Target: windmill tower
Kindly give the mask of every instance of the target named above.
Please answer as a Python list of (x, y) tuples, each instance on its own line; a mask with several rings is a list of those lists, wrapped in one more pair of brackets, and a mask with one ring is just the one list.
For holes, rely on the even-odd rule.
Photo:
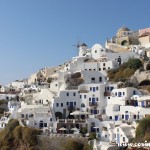
[(83, 57), (86, 53), (88, 46), (84, 43), (80, 44), (80, 43), (79, 41), (76, 45), (72, 45), (75, 46), (79, 51), (79, 57)]

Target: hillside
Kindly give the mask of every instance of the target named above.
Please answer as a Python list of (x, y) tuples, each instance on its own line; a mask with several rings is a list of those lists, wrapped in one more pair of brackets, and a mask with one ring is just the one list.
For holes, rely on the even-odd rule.
[(143, 65), (140, 59), (129, 59), (128, 61), (122, 64), (119, 68), (113, 69), (108, 71), (108, 77), (110, 81), (117, 82), (121, 81), (124, 82), (128, 80), (133, 75), (136, 70), (143, 66)]

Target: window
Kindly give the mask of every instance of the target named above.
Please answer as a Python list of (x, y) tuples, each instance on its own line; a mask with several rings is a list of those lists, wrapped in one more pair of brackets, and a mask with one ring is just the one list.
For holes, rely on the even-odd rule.
[(96, 70), (95, 68), (94, 71)]
[(90, 87), (90, 91), (92, 91), (92, 87)]
[(136, 119), (136, 115), (134, 115), (134, 119)]
[(123, 95), (125, 95), (125, 92), (123, 92)]
[(61, 107), (63, 107), (63, 103), (61, 103)]
[(105, 66), (105, 63), (103, 63), (103, 66)]
[(107, 87), (108, 92), (109, 91), (109, 87)]
[(128, 113), (128, 111), (125, 111), (125, 113)]
[(122, 119), (124, 119), (124, 115), (122, 115)]
[(125, 142), (125, 137), (123, 137), (123, 142)]
[(117, 92), (115, 92), (115, 96), (117, 96)]
[(57, 84), (54, 85), (57, 87)]
[(89, 98), (89, 101), (91, 101), (91, 98)]
[(99, 71), (101, 71), (101, 68), (99, 68)]
[(103, 70), (106, 70), (106, 68), (103, 68)]
[(102, 82), (102, 77), (99, 77), (99, 82)]
[(44, 123), (44, 127), (47, 127), (47, 123)]
[(110, 88), (111, 92), (114, 88), (115, 87), (110, 87), (111, 89)]
[(92, 69), (89, 69), (90, 72)]
[(86, 98), (86, 95), (84, 95), (84, 98)]
[(97, 53), (97, 50), (95, 50), (95, 53)]
[(82, 95), (80, 95), (80, 100), (82, 97)]
[(21, 118), (24, 118), (24, 114), (21, 114)]
[(59, 103), (56, 103), (56, 107), (59, 107)]
[(74, 105), (76, 105), (76, 102), (74, 102)]
[(96, 90), (98, 90), (98, 87), (96, 87)]
[(118, 97), (121, 97), (121, 92), (118, 92)]
[(110, 99), (110, 97), (107, 98)]
[(98, 101), (98, 98), (95, 99)]
[(105, 138), (107, 138), (107, 135), (105, 135)]
[(109, 119), (112, 120), (112, 116), (110, 116)]
[(73, 96), (76, 96), (76, 93), (73, 93)]
[(82, 102), (81, 107), (85, 107), (85, 104), (83, 103)]
[(91, 78), (92, 82), (95, 82), (95, 78)]
[(68, 105), (69, 105), (69, 102), (65, 103)]
[(110, 69), (110, 67), (107, 68)]
[(67, 96), (69, 96), (69, 93), (66, 93)]

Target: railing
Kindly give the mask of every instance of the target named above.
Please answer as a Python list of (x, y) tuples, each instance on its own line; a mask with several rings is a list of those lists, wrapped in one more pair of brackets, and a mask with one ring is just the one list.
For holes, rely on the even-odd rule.
[(96, 102), (91, 102), (88, 104), (92, 107), (97, 107), (98, 105), (98, 103)]
[(111, 96), (111, 92), (104, 92), (104, 96)]
[(75, 110), (77, 108), (74, 106), (68, 106), (68, 110)]
[(86, 123), (86, 119), (57, 119), (57, 123)]

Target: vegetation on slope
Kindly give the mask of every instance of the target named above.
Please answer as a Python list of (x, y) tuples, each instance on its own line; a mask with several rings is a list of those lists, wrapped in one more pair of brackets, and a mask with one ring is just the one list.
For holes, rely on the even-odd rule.
[(140, 59), (129, 59), (127, 62), (122, 64), (119, 68), (111, 70), (108, 71), (108, 77), (110, 81), (118, 82), (121, 81), (123, 82), (128, 80), (134, 73), (136, 70), (143, 66), (143, 65)]
[(88, 146), (88, 140), (87, 138), (79, 137), (53, 137), (49, 138), (46, 136), (38, 136), (38, 145), (40, 148), (40, 150), (92, 150), (92, 148), (89, 144)]
[(146, 117), (141, 120), (140, 121), (136, 129), (136, 136), (135, 140), (140, 140), (145, 141), (145, 140), (150, 142), (150, 116), (148, 116)]
[(40, 130), (32, 128), (25, 127), (21, 127), (19, 124), (18, 120), (12, 119), (11, 119), (4, 130), (0, 132), (0, 149), (8, 150), (12, 149), (10, 150), (38, 150), (38, 148), (36, 148), (37, 142), (37, 134), (38, 136), (41, 132)]
[(8, 106), (8, 102), (5, 100), (0, 100), (0, 117), (3, 115), (4, 111), (7, 111), (7, 106), (8, 108), (7, 104)]

